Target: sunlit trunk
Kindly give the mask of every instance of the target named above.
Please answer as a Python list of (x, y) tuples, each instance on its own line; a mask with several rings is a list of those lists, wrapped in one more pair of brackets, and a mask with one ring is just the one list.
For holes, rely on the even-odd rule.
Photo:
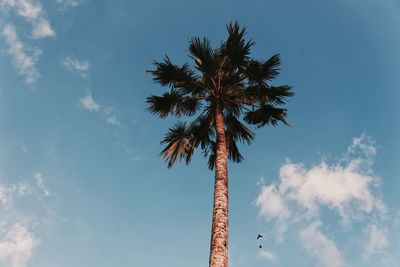
[(228, 184), (226, 142), (224, 124), (224, 118), (222, 113), (221, 106), (217, 103), (215, 118), (217, 137), (216, 159), (215, 166), (214, 202), (213, 207), (213, 213), (211, 237), (210, 254), (209, 267), (228, 267)]

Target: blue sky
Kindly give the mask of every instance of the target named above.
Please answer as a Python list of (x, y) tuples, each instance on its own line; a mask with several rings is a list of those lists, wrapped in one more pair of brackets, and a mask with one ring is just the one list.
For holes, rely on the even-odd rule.
[[(187, 48), (188, 41), (192, 36), (209, 37), (215, 47), (226, 37), (225, 24), (235, 20), (248, 27), (248, 37), (256, 40), (252, 56), (261, 60), (280, 52), (282, 60), (281, 76), (273, 83), (292, 85), (295, 95), (287, 104), (289, 120), (293, 127), (272, 127), (256, 130), (256, 140), (252, 146), (242, 148), (245, 162), (229, 166), (230, 192), (230, 267), (254, 266), (316, 266), (329, 267), (352, 266), (400, 267), (400, 204), (399, 200), (400, 116), (400, 4), (397, 0), (273, 1), (188, 1), (0, 0), (0, 267), (171, 266), (207, 266), (211, 221), (213, 176), (199, 150), (189, 167), (179, 164), (168, 170), (165, 163), (156, 156), (162, 149), (159, 142), (174, 119), (159, 120), (146, 111), (145, 97), (163, 92), (144, 71), (152, 68), (152, 61), (168, 54), (178, 65), (189, 61)], [(259, 242), (254, 239), (262, 232), (265, 237)]]

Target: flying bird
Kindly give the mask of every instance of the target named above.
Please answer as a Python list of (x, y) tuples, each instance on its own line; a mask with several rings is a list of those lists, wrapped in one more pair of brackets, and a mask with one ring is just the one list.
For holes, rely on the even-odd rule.
[(257, 239), (257, 240), (261, 238), (262, 238), (264, 237), (260, 234), (258, 234)]

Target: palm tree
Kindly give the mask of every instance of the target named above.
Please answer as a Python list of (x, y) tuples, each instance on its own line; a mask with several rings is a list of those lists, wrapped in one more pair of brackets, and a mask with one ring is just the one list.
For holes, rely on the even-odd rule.
[(286, 109), (277, 107), (285, 103), (286, 98), (294, 95), (288, 85), (272, 86), (268, 83), (279, 74), (280, 58), (278, 53), (265, 61), (261, 61), (250, 58), (250, 50), (255, 43), (251, 40), (245, 41), (246, 29), (236, 22), (227, 24), (228, 38), (217, 48), (213, 50), (208, 39), (192, 38), (189, 43), (190, 58), (194, 60), (194, 67), (184, 64), (180, 66), (173, 64), (167, 55), (162, 61), (154, 61), (155, 70), (146, 71), (153, 76), (153, 82), (170, 89), (161, 96), (152, 95), (146, 99), (149, 111), (163, 119), (170, 115), (187, 119), (197, 114), (196, 118), (188, 122), (178, 121), (166, 134), (161, 144), (166, 146), (159, 155), (166, 160), (169, 168), (179, 159), (189, 164), (195, 149), (200, 147), (208, 161), (208, 167), (215, 171), (214, 197), (209, 266), (214, 267), (228, 267), (228, 184), (227, 159), (236, 162), (240, 162), (244, 159), (238, 148), (237, 142), (249, 144), (253, 141), (255, 135), (244, 123), (250, 124), (259, 128), (269, 124), (275, 126), (280, 122), (289, 125), (286, 120)]

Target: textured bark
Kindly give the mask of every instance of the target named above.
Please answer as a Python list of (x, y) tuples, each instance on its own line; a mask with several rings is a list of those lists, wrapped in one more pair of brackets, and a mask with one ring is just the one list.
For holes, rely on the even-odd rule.
[(212, 229), (211, 234), (210, 256), (209, 263), (210, 267), (228, 267), (228, 184), (226, 143), (224, 122), (224, 118), (221, 110), (221, 106), (217, 104), (215, 118), (217, 137), (217, 146), (215, 168), (214, 200), (213, 209)]

